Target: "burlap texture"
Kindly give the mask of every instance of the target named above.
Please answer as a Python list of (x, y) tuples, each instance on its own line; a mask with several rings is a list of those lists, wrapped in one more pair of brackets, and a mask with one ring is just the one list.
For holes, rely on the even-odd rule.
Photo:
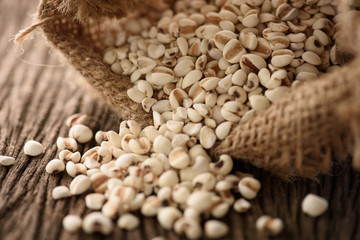
[[(359, 167), (360, 153), (360, 95), (360, 57), (357, 57), (351, 64), (333, 73), (324, 75), (318, 80), (301, 87), (246, 124), (240, 124), (233, 128), (230, 135), (211, 151), (214, 156), (225, 153), (237, 158), (242, 158), (285, 178), (296, 176), (311, 178), (328, 170), (334, 155), (340, 160), (352, 146), (350, 141), (351, 135), (358, 146), (354, 151), (354, 166)], [(138, 121), (144, 126), (152, 122), (151, 115), (143, 110), (140, 104), (133, 103), (126, 95), (126, 91), (130, 86), (130, 78), (112, 73), (109, 66), (102, 62), (103, 47), (101, 39), (105, 17), (121, 17), (129, 10), (136, 9), (140, 10), (152, 5), (154, 0), (112, 0), (119, 5), (114, 8), (107, 8), (112, 1), (89, 0), (85, 1), (79, 0), (43, 0), (40, 4), (38, 11), (38, 21), (34, 24), (20, 33), (16, 40), (21, 42), (25, 36), (39, 25), (45, 36), (52, 46), (60, 51), (74, 68), (83, 75), (88, 82), (120, 115), (124, 119), (133, 119)], [(349, 22), (346, 26), (346, 39), (356, 49), (358, 42), (358, 32)], [(88, 7), (85, 3), (91, 3)]]
[[(340, 110), (356, 108), (346, 108), (354, 91), (360, 83), (360, 59), (358, 58), (349, 65), (333, 73), (325, 75), (318, 80), (308, 84), (293, 92), (287, 97), (282, 99), (254, 119), (245, 124), (240, 124), (233, 129), (231, 133), (213, 152), (217, 155), (225, 153), (238, 158), (246, 159), (255, 165), (277, 173), (285, 177), (297, 176), (312, 177), (325, 172), (330, 168), (333, 154), (339, 160), (343, 159), (348, 151), (351, 129), (349, 122), (338, 113), (339, 106), (342, 106)], [(350, 118), (359, 122), (359, 117), (352, 116)]]
[(105, 0), (107, 1), (101, 0), (63, 0), (59, 2), (57, 9), (65, 16), (68, 16), (79, 22), (86, 23), (90, 18), (95, 19), (100, 18), (104, 16), (111, 17), (120, 17), (124, 16), (129, 12), (133, 12), (139, 10), (139, 8), (145, 9), (147, 11), (156, 7), (156, 9), (163, 9), (167, 6), (161, 1), (157, 0)]
[[(71, 65), (78, 71), (103, 99), (120, 114), (120, 117), (127, 119), (133, 119), (138, 121), (144, 126), (151, 123), (151, 114), (144, 111), (140, 104), (134, 104), (127, 96), (126, 91), (131, 85), (129, 78), (125, 76), (120, 76), (110, 71), (109, 67), (102, 61), (103, 57), (102, 52), (104, 48), (103, 44), (102, 33), (104, 30), (102, 24), (107, 18), (98, 18), (90, 20), (84, 23), (80, 23), (73, 15), (64, 14), (61, 10), (58, 9), (62, 1), (56, 0), (43, 0), (38, 9), (38, 22), (31, 26), (40, 26), (46, 38), (53, 48), (58, 49)], [(22, 30), (21, 34), (17, 40), (21, 41), (32, 28)], [(127, 1), (123, 1), (125, 7)], [(122, 13), (117, 16), (120, 17)]]

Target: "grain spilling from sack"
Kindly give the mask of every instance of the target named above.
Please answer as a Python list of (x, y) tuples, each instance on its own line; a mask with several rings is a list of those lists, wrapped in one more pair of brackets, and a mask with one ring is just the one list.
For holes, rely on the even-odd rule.
[[(86, 216), (83, 221), (68, 217), (63, 226), (70, 231), (81, 228), (87, 233), (99, 232), (107, 235), (112, 232), (115, 220), (120, 228), (131, 230), (139, 226), (139, 220), (129, 212), (140, 211), (143, 216), (156, 216), (161, 226), (194, 240), (201, 237), (218, 238), (225, 236), (230, 229), (226, 224), (216, 219), (224, 217), (232, 207), (238, 212), (247, 212), (251, 207), (251, 202), (261, 190), (261, 183), (251, 175), (233, 173), (233, 162), (230, 156), (224, 154), (213, 162), (207, 151), (226, 137), (234, 124), (247, 122), (299, 86), (315, 80), (322, 74), (337, 69), (342, 62), (336, 40), (339, 34), (336, 30), (337, 23), (336, 4), (332, 1), (293, 1), (288, 3), (276, 0), (234, 0), (198, 1), (182, 0), (175, 3), (174, 10), (166, 10), (155, 24), (145, 17), (131, 18), (124, 22), (108, 24), (105, 39), (106, 48), (103, 59), (115, 73), (129, 76), (133, 85), (127, 92), (130, 99), (142, 105), (143, 109), (153, 114), (153, 125), (142, 128), (136, 121), (126, 120), (120, 123), (119, 131), (98, 131), (95, 135), (95, 141), (99, 144), (81, 155), (76, 152), (78, 145), (90, 141), (94, 134), (85, 124), (86, 117), (78, 114), (70, 117), (66, 122), (70, 128), (69, 137), (59, 137), (57, 143), (61, 157), (48, 163), (47, 172), (52, 173), (64, 171), (74, 178), (69, 187), (56, 188), (52, 193), (55, 199), (86, 193), (86, 206), (96, 211)], [(279, 234), (284, 228), (283, 220), (262, 215), (256, 223), (257, 229), (271, 235)], [(76, 221), (76, 228), (69, 225)]]

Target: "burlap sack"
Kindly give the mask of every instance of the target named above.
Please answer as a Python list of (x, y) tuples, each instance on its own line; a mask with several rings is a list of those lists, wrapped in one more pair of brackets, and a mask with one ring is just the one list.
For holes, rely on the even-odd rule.
[[(212, 151), (213, 157), (225, 153), (271, 171), (285, 178), (296, 176), (311, 178), (328, 170), (334, 157), (340, 160), (353, 148), (354, 166), (360, 169), (360, 57), (356, 57), (350, 64), (344, 66), (338, 71), (324, 75), (318, 80), (307, 84), (293, 92), (287, 97), (279, 101), (254, 119), (245, 124), (239, 124), (233, 128), (231, 134), (216, 147)], [(151, 8), (163, 9), (167, 4), (156, 0), (110, 0), (106, 1), (98, 0), (44, 0), (40, 3), (36, 22), (28, 28), (20, 32), (16, 38), (16, 42), (22, 42), (29, 32), (40, 26), (45, 36), (52, 46), (60, 51), (74, 68), (83, 75), (88, 82), (120, 115), (124, 119), (134, 119), (138, 121), (144, 126), (152, 122), (150, 114), (143, 111), (141, 105), (133, 102), (126, 96), (126, 91), (130, 86), (130, 78), (112, 73), (109, 67), (102, 60), (102, 56), (104, 47), (101, 39), (104, 23), (111, 17), (121, 17), (134, 10), (151, 12)], [(350, 17), (343, 26), (343, 45), (356, 55), (360, 40), (357, 21)], [(343, 11), (347, 10), (347, 4), (340, 4), (338, 8)], [(171, 4), (172, 0), (165, 3)]]

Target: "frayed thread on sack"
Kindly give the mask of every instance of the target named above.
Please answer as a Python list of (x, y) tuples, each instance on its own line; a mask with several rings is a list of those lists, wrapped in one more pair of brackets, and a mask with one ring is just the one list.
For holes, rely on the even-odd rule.
[(129, 13), (136, 11), (140, 11), (143, 9), (147, 11), (155, 8), (160, 11), (168, 8), (168, 5), (161, 0), (105, 0), (62, 0), (56, 9), (64, 15), (73, 17), (73, 19), (82, 23), (89, 21), (89, 19), (96, 19), (105, 16), (111, 18), (118, 18), (126, 16)]

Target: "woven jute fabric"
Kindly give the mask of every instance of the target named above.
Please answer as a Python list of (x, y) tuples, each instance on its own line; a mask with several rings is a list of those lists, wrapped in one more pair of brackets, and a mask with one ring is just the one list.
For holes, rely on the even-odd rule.
[(72, 17), (75, 20), (81, 22), (87, 22), (89, 18), (96, 19), (104, 16), (111, 17), (120, 17), (124, 16), (129, 12), (133, 12), (139, 10), (139, 8), (144, 9), (146, 12), (155, 7), (160, 10), (166, 7), (162, 1), (156, 0), (105, 0), (107, 1), (101, 0), (63, 0), (58, 3), (57, 9), (64, 15)]
[[(360, 57), (356, 57), (351, 63), (332, 73), (323, 75), (319, 80), (306, 84), (293, 92), (287, 97), (279, 101), (257, 117), (245, 124), (239, 124), (233, 128), (229, 136), (210, 152), (215, 157), (225, 153), (271, 171), (285, 178), (296, 176), (311, 178), (328, 170), (334, 158), (340, 159), (353, 148), (354, 166), (360, 167), (360, 63)], [(163, 8), (165, 3), (152, 0), (110, 0), (106, 1), (94, 0), (42, 0), (38, 10), (37, 22), (20, 33), (17, 39), (19, 41), (36, 27), (40, 26), (45, 36), (52, 46), (60, 51), (68, 61), (87, 81), (101, 96), (106, 102), (116, 110), (123, 119), (133, 119), (140, 122), (144, 126), (152, 123), (151, 114), (145, 112), (139, 104), (132, 102), (125, 93), (130, 86), (130, 78), (112, 73), (109, 66), (102, 61), (102, 56), (104, 48), (102, 39), (105, 23), (112, 17), (121, 17), (135, 9), (139, 11), (156, 7)], [(348, 21), (346, 25), (347, 30), (344, 39), (343, 46), (357, 47), (359, 40), (359, 31), (354, 26), (354, 21)]]
[[(129, 78), (125, 76), (120, 76), (110, 71), (109, 67), (103, 61), (102, 51), (104, 50), (102, 35), (104, 30), (103, 23), (109, 19), (103, 17), (95, 18), (82, 23), (77, 20), (77, 15), (73, 16), (70, 12), (63, 13), (63, 9), (62, 1), (54, 0), (43, 0), (40, 4), (38, 11), (38, 17), (44, 34), (48, 41), (54, 48), (58, 49), (67, 60), (85, 79), (101, 97), (125, 119), (133, 119), (139, 122), (144, 126), (151, 123), (151, 114), (145, 112), (139, 104), (134, 104), (127, 96), (126, 92), (131, 86)], [(125, 11), (116, 14), (119, 18)], [(128, 1), (122, 1), (125, 8)], [(113, 17), (115, 13), (108, 13)]]
[(351, 130), (349, 122), (340, 116), (338, 109), (341, 105), (349, 102), (350, 98), (360, 83), (360, 59), (358, 58), (349, 65), (334, 73), (328, 74), (317, 80), (304, 86), (296, 91), (292, 92), (288, 97), (282, 99), (253, 120), (245, 124), (240, 124), (233, 129), (231, 133), (213, 152), (218, 155), (224, 153), (238, 158), (247, 159), (255, 165), (272, 171), (286, 177), (297, 176), (313, 177), (328, 170), (331, 165), (332, 155), (337, 159), (343, 159), (348, 150)]

